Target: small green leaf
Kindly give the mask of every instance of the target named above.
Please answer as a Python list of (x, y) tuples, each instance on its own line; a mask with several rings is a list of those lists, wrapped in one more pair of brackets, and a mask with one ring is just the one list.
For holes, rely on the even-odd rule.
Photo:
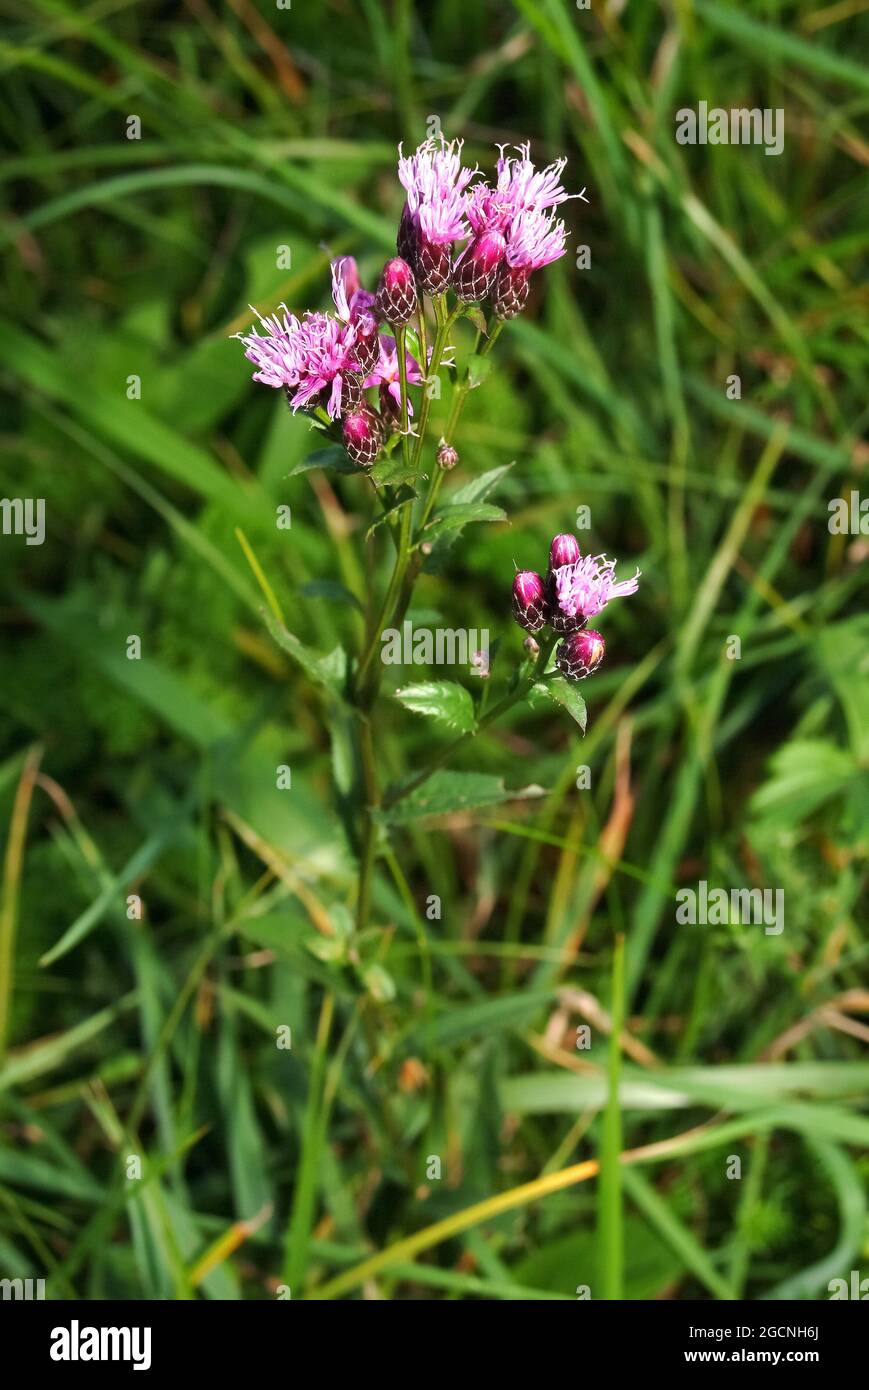
[(502, 508), (483, 502), (455, 503), (443, 508), (426, 528), (425, 534), (427, 539), (431, 540), (461, 528), (472, 522), (493, 521), (501, 521), (506, 519), (506, 514)]
[(337, 444), (332, 444), (317, 450), (303, 459), (289, 472), (288, 477), (293, 477), (318, 468), (328, 471), (350, 474), (359, 472), (358, 467), (350, 460), (342, 446)]
[(308, 647), (273, 617), (269, 612), (265, 611), (264, 616), (269, 630), (276, 643), (298, 663), (314, 681), (325, 687), (333, 694), (342, 699), (346, 679), (347, 665), (346, 653), (339, 645), (327, 656)]
[(488, 330), (486, 318), (483, 312), (478, 305), (471, 305), (465, 311), (465, 317), (469, 319), (482, 335), (488, 336)]
[(469, 389), (473, 390), (483, 384), (492, 369), (492, 357), (475, 354), (470, 356), (467, 366)]
[(585, 734), (587, 719), (586, 704), (575, 683), (568, 681), (559, 675), (544, 682), (535, 683), (532, 693), (537, 696), (545, 695), (550, 699), (564, 707), (572, 716)]
[(465, 687), (455, 682), (445, 681), (429, 681), (407, 686), (395, 691), (395, 696), (405, 707), (418, 714), (436, 719), (453, 729), (462, 732), (471, 732), (475, 726), (475, 714), (473, 700)]
[(437, 771), (418, 788), (393, 806), (379, 812), (378, 817), (383, 823), (398, 825), (460, 811), (474, 810), (499, 804), (509, 800), (524, 799), (545, 795), (545, 789), (535, 785), (515, 790), (506, 789), (502, 778), (486, 774), (448, 771)]
[(398, 450), (387, 456), (382, 456), (369, 472), (369, 476), (377, 486), (390, 485), (396, 485), (412, 482), (427, 475), (424, 470), (410, 463), (404, 463), (403, 451)]

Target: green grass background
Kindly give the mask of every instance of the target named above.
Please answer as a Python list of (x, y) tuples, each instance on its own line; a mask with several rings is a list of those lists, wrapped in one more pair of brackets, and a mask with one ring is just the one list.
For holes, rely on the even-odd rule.
[[(866, 905), (869, 742), (865, 537), (830, 535), (827, 502), (865, 485), (867, 399), (867, 20), (863, 4), (635, 4), (582, 11), (562, 0), (317, 3), (6, 0), (2, 66), (2, 495), (46, 498), (46, 544), (3, 536), (1, 815), (8, 830), (0, 930), (15, 962), (0, 978), (10, 1043), (0, 1073), (0, 1274), (47, 1276), (49, 1297), (198, 1297), (575, 1298), (577, 1286), (633, 1298), (827, 1297), (828, 1280), (867, 1265)], [(363, 593), (360, 544), (371, 502), (359, 479), (291, 472), (317, 442), (277, 394), (252, 384), (233, 332), (250, 324), (248, 306), (327, 307), (329, 255), (353, 253), (369, 286), (392, 247), (401, 202), (395, 147), (424, 139), (432, 116), (486, 168), (496, 143), (530, 141), (538, 163), (567, 154), (572, 245), (591, 248), (588, 270), (570, 255), (536, 279), (530, 307), (497, 344), (498, 371), (467, 402), (454, 482), (513, 461), (497, 496), (509, 521), (471, 528), (415, 593), (414, 617), (503, 635), (492, 679), (509, 674), (522, 649), (507, 608), (513, 567), (542, 567), (549, 538), (590, 507), (588, 544), (644, 571), (639, 594), (606, 613), (607, 663), (587, 686), (588, 736), (552, 708), (515, 711), (462, 754), (461, 767), (547, 788), (548, 796), (394, 829), (376, 881), (374, 931), (349, 942), (354, 866), (344, 815), (355, 772), (350, 728), (271, 640), (236, 530), (241, 527), (298, 637), (325, 651), (359, 635), (350, 593)], [(786, 148), (677, 146), (674, 112), (699, 103), (784, 108)], [(704, 878), (713, 886), (784, 889), (786, 927), (675, 925), (675, 890)], [(421, 766), (442, 736), (396, 703), (388, 685), (380, 709), (380, 759), (393, 777)], [(625, 937), (627, 1050), (604, 1124), (614, 941)], [(292, 766), (292, 791), (275, 790), (277, 765)], [(617, 1169), (615, 1153), (663, 1145)], [(277, 505), (292, 506), (292, 530), (275, 528)], [(142, 637), (142, 661), (126, 660), (128, 635)], [(603, 1156), (602, 1180), (572, 1167)]]

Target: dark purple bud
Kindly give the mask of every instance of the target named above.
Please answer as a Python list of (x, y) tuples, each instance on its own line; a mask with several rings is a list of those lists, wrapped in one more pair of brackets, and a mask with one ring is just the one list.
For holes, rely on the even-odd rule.
[(380, 416), (386, 428), (399, 428), (401, 424), (401, 418), (402, 414), (400, 401), (397, 401), (390, 391), (388, 383), (380, 383), (379, 392)]
[(602, 662), (605, 649), (604, 639), (599, 632), (589, 629), (573, 633), (566, 637), (559, 646), (556, 653), (556, 663), (559, 670), (568, 680), (579, 681), (591, 674)]
[(383, 429), (379, 416), (364, 400), (358, 407), (345, 414), (342, 418), (342, 433), (344, 446), (350, 460), (362, 468), (369, 468), (376, 462), (381, 449), (383, 438)]
[(418, 246), (415, 266), (418, 283), (423, 293), (431, 295), (441, 295), (449, 288), (452, 272), (451, 246), (432, 242), (420, 231), (418, 237)]
[(553, 577), (550, 575), (547, 581), (547, 591), (548, 603), (547, 622), (554, 632), (561, 634), (568, 634), (576, 632), (586, 627), (588, 619), (580, 613), (572, 616), (563, 612), (558, 603)]
[(382, 273), (376, 296), (376, 308), (379, 318), (392, 326), (403, 326), (410, 320), (416, 308), (417, 294), (413, 271), (407, 261), (398, 256), (387, 262)]
[(577, 563), (581, 555), (580, 547), (574, 535), (566, 533), (558, 535), (552, 540), (550, 548), (549, 563), (550, 570), (554, 570), (565, 565)]
[(459, 461), (459, 456), (456, 450), (452, 445), (442, 438), (437, 451), (436, 459), (438, 466), (446, 471), (452, 470), (456, 466)]
[(406, 202), (401, 216), (397, 238), (397, 247), (398, 255), (412, 267), (416, 265), (418, 245), (418, 231), (413, 214)]
[(373, 314), (367, 312), (356, 324), (356, 340), (353, 347), (353, 354), (359, 365), (359, 370), (362, 377), (366, 377), (373, 372), (378, 363), (380, 354), (377, 322)]
[(543, 581), (537, 573), (523, 570), (514, 576), (512, 596), (512, 610), (515, 621), (526, 630), (533, 633), (538, 631), (545, 625), (547, 605)]
[(492, 305), (495, 316), (502, 320), (509, 320), (521, 313), (526, 304), (529, 290), (530, 272), (527, 267), (512, 267), (505, 262), (501, 264), (498, 270), (492, 295)]
[(493, 285), (496, 271), (505, 254), (506, 243), (502, 234), (496, 231), (487, 231), (469, 244), (462, 253), (454, 268), (453, 284), (458, 298), (465, 302), (479, 302), (486, 298)]

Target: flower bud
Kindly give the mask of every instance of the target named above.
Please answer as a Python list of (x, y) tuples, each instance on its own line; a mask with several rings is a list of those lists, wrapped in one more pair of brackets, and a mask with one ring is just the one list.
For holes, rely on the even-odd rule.
[(342, 416), (342, 433), (344, 446), (350, 460), (362, 468), (370, 468), (376, 461), (380, 453), (383, 439), (383, 429), (379, 416), (364, 400), (359, 406)]
[(574, 535), (567, 533), (555, 536), (551, 543), (549, 558), (549, 565), (550, 571), (569, 564), (576, 564), (581, 554), (579, 545)]
[(398, 256), (385, 263), (376, 295), (376, 310), (379, 318), (393, 326), (403, 326), (410, 320), (416, 308), (417, 294), (413, 271), (407, 261)]
[(419, 287), (426, 295), (442, 295), (449, 287), (452, 271), (451, 245), (431, 242), (421, 230), (418, 234), (418, 244), (415, 266)]
[(547, 606), (544, 585), (540, 576), (534, 572), (523, 571), (516, 574), (513, 583), (512, 611), (515, 621), (526, 630), (533, 633), (539, 631), (545, 624)]
[(418, 233), (414, 217), (409, 205), (405, 203), (401, 217), (397, 237), (397, 247), (398, 255), (412, 267), (416, 264), (418, 241)]
[(529, 290), (530, 270), (526, 267), (513, 267), (504, 262), (499, 267), (491, 297), (494, 314), (498, 319), (509, 320), (521, 313), (526, 304)]
[(556, 653), (556, 663), (559, 670), (568, 680), (578, 681), (590, 675), (602, 662), (605, 648), (604, 640), (599, 632), (589, 629), (568, 635), (560, 644)]
[(436, 460), (439, 467), (446, 471), (452, 470), (456, 466), (459, 461), (459, 456), (454, 446), (442, 438), (440, 441), (436, 456)]
[(469, 244), (462, 253), (453, 270), (453, 285), (458, 298), (462, 301), (472, 303), (485, 299), (492, 287), (497, 269), (505, 254), (506, 243), (502, 233), (488, 230)]
[(387, 429), (400, 429), (402, 422), (402, 409), (400, 401), (396, 401), (389, 388), (388, 383), (382, 382), (379, 388), (379, 409), (382, 422)]
[(534, 637), (530, 635), (523, 640), (523, 647), (529, 655), (530, 659), (536, 659), (539, 655), (540, 650), (539, 645)]
[(356, 336), (353, 349), (354, 356), (359, 365), (359, 372), (363, 379), (372, 373), (377, 365), (380, 353), (378, 326), (377, 319), (373, 313), (366, 311), (356, 323)]

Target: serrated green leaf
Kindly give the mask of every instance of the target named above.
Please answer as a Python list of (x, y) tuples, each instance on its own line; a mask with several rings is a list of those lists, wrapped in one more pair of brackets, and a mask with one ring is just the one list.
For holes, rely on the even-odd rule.
[(443, 508), (427, 527), (425, 533), (427, 539), (431, 540), (461, 528), (472, 522), (506, 520), (506, 514), (502, 508), (483, 502), (474, 503), (459, 503)]
[(395, 486), (406, 483), (410, 483), (428, 475), (420, 467), (404, 460), (403, 451), (397, 450), (390, 455), (382, 456), (369, 472), (369, 475), (377, 486), (391, 485)]
[(475, 726), (475, 714), (473, 701), (467, 689), (456, 682), (444, 681), (429, 681), (406, 686), (396, 691), (395, 696), (405, 707), (418, 714), (433, 718), (460, 732), (471, 732)]
[(502, 778), (486, 774), (462, 772), (437, 771), (425, 783), (393, 806), (379, 812), (378, 817), (383, 823), (397, 825), (460, 811), (474, 810), (502, 803), (509, 800), (523, 799), (545, 795), (545, 790), (535, 784), (517, 790), (506, 789)]
[(578, 724), (584, 734), (588, 718), (586, 704), (575, 683), (570, 682), (559, 675), (544, 682), (536, 682), (531, 693), (538, 697), (546, 696), (566, 709)]

